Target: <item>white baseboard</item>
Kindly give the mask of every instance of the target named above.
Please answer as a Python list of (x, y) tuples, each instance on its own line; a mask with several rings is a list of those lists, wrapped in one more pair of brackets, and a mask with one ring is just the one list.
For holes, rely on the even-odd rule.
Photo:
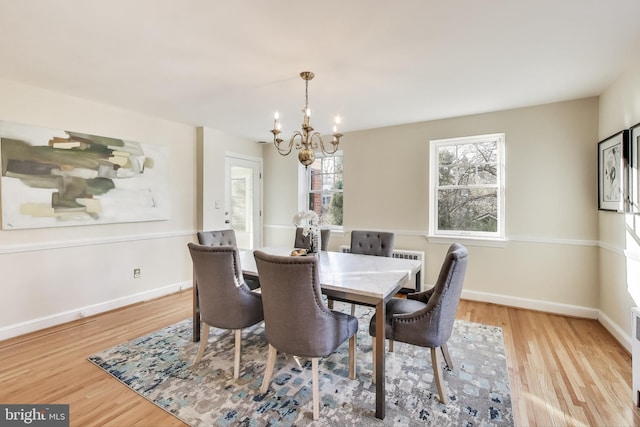
[[(0, 328), (0, 341), (75, 320), (105, 312), (140, 302), (150, 300), (177, 292), (192, 287), (192, 281), (185, 281), (160, 288), (142, 292), (124, 297), (60, 313), (7, 326)], [(485, 302), (570, 316), (593, 319), (597, 319), (616, 339), (627, 351), (631, 352), (631, 340), (627, 333), (607, 316), (599, 310), (592, 308), (523, 298), (468, 290), (462, 290), (462, 299)]]
[(537, 300), (467, 290), (462, 290), (462, 299), (492, 303), (502, 305), (557, 314), (598, 320), (614, 337), (627, 351), (631, 352), (631, 337), (618, 325), (614, 322), (599, 309)]
[(63, 312), (7, 326), (0, 328), (0, 341), (10, 338), (61, 324), (93, 315), (102, 313), (136, 303), (153, 299), (180, 291), (192, 287), (192, 281), (189, 280), (163, 287), (130, 295), (124, 297)]
[(632, 347), (631, 336), (625, 332), (622, 328), (614, 322), (607, 315), (600, 311), (598, 318), (598, 320), (614, 337), (620, 344), (622, 346), (630, 353), (632, 352)]
[(557, 303), (510, 296), (467, 290), (462, 290), (462, 298), (470, 300), (493, 303), (503, 305), (564, 315), (593, 319), (598, 319), (599, 315), (599, 310), (594, 308)]

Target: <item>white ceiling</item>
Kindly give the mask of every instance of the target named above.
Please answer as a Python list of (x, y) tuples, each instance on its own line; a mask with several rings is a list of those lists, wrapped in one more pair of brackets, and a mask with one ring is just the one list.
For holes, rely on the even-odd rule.
[(341, 132), (479, 113), (598, 95), (640, 54), (640, 0), (319, 0), (315, 1), (273, 0), (0, 0), (0, 77), (192, 125), (209, 127), (256, 140), (271, 140), (272, 114), (279, 110), (285, 136), (300, 126), (304, 101), (304, 84), (298, 73), (309, 69), (317, 75), (308, 88), (313, 124), (319, 131), (329, 133), (333, 114), (342, 116)]

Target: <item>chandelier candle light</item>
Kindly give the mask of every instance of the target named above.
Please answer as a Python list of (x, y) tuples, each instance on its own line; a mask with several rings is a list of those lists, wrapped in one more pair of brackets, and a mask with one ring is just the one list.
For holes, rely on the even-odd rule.
[(303, 110), (303, 118), (302, 131), (295, 131), (289, 140), (288, 144), (283, 144), (283, 139), (279, 137), (281, 130), (281, 125), (278, 111), (274, 116), (274, 127), (271, 131), (274, 136), (274, 144), (279, 153), (283, 156), (290, 154), (294, 145), (297, 150), (301, 150), (298, 155), (300, 163), (307, 167), (314, 162), (315, 158), (314, 150), (320, 149), (325, 155), (329, 155), (333, 154), (337, 151), (340, 139), (343, 135), (339, 133), (337, 127), (340, 122), (340, 117), (336, 115), (333, 129), (332, 140), (330, 141), (332, 148), (326, 149), (325, 144), (320, 133), (314, 130), (310, 123), (310, 119), (311, 111), (308, 106), (308, 88), (309, 80), (314, 79), (314, 74), (309, 71), (300, 72), (300, 76), (305, 82), (305, 106)]

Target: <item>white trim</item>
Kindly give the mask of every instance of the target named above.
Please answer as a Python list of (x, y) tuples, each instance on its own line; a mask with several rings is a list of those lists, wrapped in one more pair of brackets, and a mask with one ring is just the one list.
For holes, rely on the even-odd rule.
[(475, 246), (498, 247), (502, 248), (507, 246), (508, 241), (504, 239), (495, 239), (478, 237), (466, 236), (461, 235), (459, 236), (426, 236), (428, 241), (428, 242), (438, 244), (450, 244), (455, 242), (462, 243), (469, 246)]
[(623, 329), (609, 318), (604, 312), (600, 311), (598, 316), (598, 320), (608, 332), (612, 334), (616, 340), (620, 343), (621, 346), (625, 347), (630, 354), (632, 350), (632, 346), (631, 337)]
[(620, 255), (625, 255), (625, 249), (622, 247), (616, 245), (612, 245), (604, 242), (599, 241), (598, 244), (599, 248), (612, 252), (616, 253)]
[(553, 244), (571, 245), (582, 246), (592, 246), (596, 247), (599, 246), (599, 242), (596, 240), (568, 239), (564, 239), (551, 237), (544, 237), (522, 236), (510, 236), (507, 241), (512, 241), (532, 243)]
[(58, 241), (12, 245), (6, 245), (0, 246), (0, 254), (7, 254), (48, 250), (87, 246), (128, 242), (132, 241), (149, 240), (187, 236), (193, 236), (197, 233), (192, 230), (184, 230), (179, 231), (145, 234), (127, 235), (111, 237), (103, 237), (87, 239), (83, 239), (64, 241)]
[(474, 301), (486, 302), (506, 306), (539, 311), (567, 316), (577, 317), (597, 320), (630, 354), (632, 348), (631, 337), (618, 325), (613, 321), (601, 310), (587, 307), (536, 300), (481, 292), (468, 290), (463, 289), (461, 298)]
[[(309, 194), (311, 191), (310, 187), (311, 187), (310, 183), (311, 177), (309, 169), (298, 162), (297, 190), (298, 198), (297, 197), (298, 212), (309, 209)], [(332, 154), (325, 154), (321, 151), (315, 151), (315, 159), (328, 158), (338, 156), (343, 158), (344, 162), (344, 153), (341, 148)], [(335, 190), (333, 191), (329, 190), (325, 191), (322, 190), (317, 193), (330, 192), (344, 194), (343, 190), (339, 191)], [(333, 229), (342, 229), (342, 226), (332, 225)], [(342, 174), (344, 176), (344, 169)]]
[(262, 180), (264, 167), (262, 158), (245, 155), (226, 151), (224, 160), (225, 168), (224, 199), (225, 221), (230, 221), (231, 218), (226, 215), (233, 210), (231, 201), (232, 193), (231, 178), (230, 174), (231, 166), (239, 166), (250, 169), (254, 172), (253, 179), (253, 198), (250, 202), (253, 208), (252, 239), (250, 243), (251, 248), (259, 247), (263, 246), (263, 233), (264, 229), (263, 224), (263, 200), (264, 196), (263, 179)]
[(493, 303), (495, 304), (533, 310), (584, 318), (595, 319), (599, 318), (599, 310), (595, 308), (586, 307), (525, 298), (488, 293), (463, 289), (461, 298), (469, 300)]
[(622, 252), (625, 257), (632, 260), (636, 262), (640, 262), (640, 253), (636, 250), (631, 250), (626, 249), (622, 250)]
[(192, 287), (192, 281), (190, 280), (159, 288), (145, 291), (112, 300), (74, 309), (59, 313), (6, 326), (0, 328), (0, 341), (39, 330), (69, 322), (116, 309), (137, 303), (154, 299), (187, 289)]
[[(505, 175), (506, 155), (505, 142), (506, 136), (505, 132), (489, 134), (431, 140), (429, 142), (429, 165), (430, 169), (428, 186), (429, 190), (429, 208), (428, 223), (430, 236), (448, 238), (456, 238), (466, 236), (490, 240), (505, 240), (506, 208)], [(440, 188), (450, 188), (455, 189), (463, 187), (488, 188), (497, 190), (497, 228), (495, 232), (440, 230), (438, 226), (438, 192)], [(470, 185), (445, 185), (441, 187), (439, 181), (440, 161), (438, 149), (443, 146), (456, 146), (481, 143), (484, 142), (494, 142), (496, 146), (497, 160), (497, 169), (496, 184)]]
[(244, 154), (231, 151), (225, 151), (225, 157), (231, 157), (236, 159), (252, 161), (253, 162), (259, 162), (262, 166), (263, 162), (263, 158), (261, 157), (252, 156)]
[[(423, 237), (431, 243), (445, 244), (453, 242), (468, 241), (471, 245), (484, 246), (489, 246), (504, 247), (510, 242), (536, 243), (543, 244), (556, 244), (574, 246), (582, 246), (605, 247), (602, 243), (595, 240), (565, 239), (546, 237), (520, 236), (513, 236), (509, 237), (505, 240), (500, 240), (477, 238), (472, 238), (467, 236), (449, 237), (442, 237), (428, 236), (426, 230), (407, 230), (385, 229), (376, 229), (379, 231), (384, 231), (393, 232), (397, 236)], [(264, 228), (273, 229), (292, 229), (294, 226), (281, 224), (265, 224)], [(340, 231), (346, 234), (354, 230), (360, 230), (368, 227), (345, 227), (341, 230), (331, 229), (334, 233)], [(622, 249), (613, 247), (609, 249), (616, 252), (622, 253)]]

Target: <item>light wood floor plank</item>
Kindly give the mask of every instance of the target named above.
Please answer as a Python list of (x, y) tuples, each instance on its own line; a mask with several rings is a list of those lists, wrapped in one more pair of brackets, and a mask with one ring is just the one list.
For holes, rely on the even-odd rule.
[[(580, 319), (463, 300), (459, 305), (458, 318), (503, 327), (515, 422), (516, 426), (640, 426), (640, 411), (634, 407), (631, 392), (631, 357), (596, 320)], [(185, 319), (191, 315), (192, 291), (187, 291), (0, 342), (0, 403), (70, 403), (72, 426), (185, 426), (182, 422), (133, 392), (87, 361), (86, 356)]]

